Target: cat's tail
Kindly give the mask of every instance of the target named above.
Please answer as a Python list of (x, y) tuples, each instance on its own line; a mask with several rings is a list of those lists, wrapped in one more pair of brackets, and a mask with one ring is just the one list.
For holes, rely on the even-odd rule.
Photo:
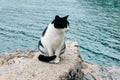
[(55, 59), (56, 58), (55, 54), (54, 56), (49, 56), (39, 55), (38, 59), (41, 61), (45, 62), (49, 62)]

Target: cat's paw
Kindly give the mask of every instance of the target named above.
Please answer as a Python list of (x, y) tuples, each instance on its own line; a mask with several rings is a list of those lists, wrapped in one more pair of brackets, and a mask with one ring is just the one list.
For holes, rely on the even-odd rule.
[(53, 64), (58, 64), (60, 62), (60, 58), (56, 58), (55, 60), (51, 61), (49, 62)]
[(61, 61), (58, 60), (55, 60), (54, 63), (57, 64)]

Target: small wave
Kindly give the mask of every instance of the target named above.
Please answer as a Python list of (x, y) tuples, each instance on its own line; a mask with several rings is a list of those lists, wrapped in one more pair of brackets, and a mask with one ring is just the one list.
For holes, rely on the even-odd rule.
[(113, 57), (109, 55), (109, 56), (102, 53), (93, 51), (89, 49), (82, 46), (78, 46), (81, 48), (85, 50), (90, 52), (91, 54), (100, 55), (105, 56), (103, 57), (109, 58), (115, 61), (120, 62), (120, 59)]

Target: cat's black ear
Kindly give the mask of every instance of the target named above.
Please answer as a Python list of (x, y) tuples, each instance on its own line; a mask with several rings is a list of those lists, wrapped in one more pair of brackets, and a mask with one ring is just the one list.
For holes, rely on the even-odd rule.
[(56, 14), (54, 21), (53, 19), (52, 24), (59, 20), (61, 18), (57, 15)]
[(58, 19), (61, 18), (57, 15), (56, 14), (55, 19)]
[(67, 20), (67, 19), (69, 15), (68, 15), (64, 17), (63, 18)]

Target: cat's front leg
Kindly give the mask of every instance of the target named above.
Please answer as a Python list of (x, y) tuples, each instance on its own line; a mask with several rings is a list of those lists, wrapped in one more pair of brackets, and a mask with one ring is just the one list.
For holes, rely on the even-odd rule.
[(58, 64), (60, 61), (60, 57), (57, 56), (53, 62), (53, 63)]
[(50, 63), (54, 64), (58, 64), (60, 61), (60, 57), (56, 57), (53, 61), (50, 61)]
[(52, 49), (50, 48), (48, 48), (48, 56), (53, 56), (54, 55)]
[(56, 58), (54, 58), (56, 59), (51, 62), (57, 64), (60, 62), (60, 50), (62, 49), (59, 49), (55, 51)]

